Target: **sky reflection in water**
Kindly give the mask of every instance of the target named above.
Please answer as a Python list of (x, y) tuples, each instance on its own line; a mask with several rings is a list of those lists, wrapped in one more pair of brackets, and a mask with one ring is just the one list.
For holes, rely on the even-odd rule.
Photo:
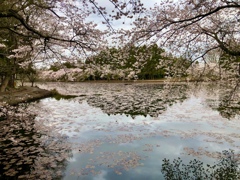
[[(190, 94), (188, 96), (178, 89), (178, 93), (168, 94), (167, 99), (174, 99), (170, 101), (165, 101), (162, 95), (163, 91), (162, 85), (145, 85), (125, 87), (117, 84), (112, 86), (101, 84), (97, 85), (83, 84), (75, 84), (74, 92), (68, 91), (68, 94), (87, 95), (67, 100), (61, 99), (59, 101), (53, 98), (44, 99), (34, 105), (36, 112), (41, 112), (36, 119), (48, 125), (53, 127), (53, 130), (63, 134), (71, 144), (73, 156), (69, 160), (65, 175), (65, 179), (69, 180), (74, 179), (162, 179), (161, 166), (163, 158), (172, 159), (180, 157), (185, 162), (195, 158), (199, 159), (205, 163), (213, 164), (217, 160), (218, 152), (225, 150), (231, 149), (238, 153), (240, 147), (239, 134), (240, 124), (238, 115), (230, 121), (220, 116), (218, 111), (212, 109), (209, 105), (206, 97), (204, 93), (200, 92), (196, 95)], [(109, 109), (121, 105), (127, 108), (131, 107), (130, 102), (135, 102), (138, 97), (140, 105), (133, 104), (139, 113), (139, 108), (144, 104), (148, 105), (152, 103), (153, 112), (158, 111), (159, 101), (154, 101), (161, 98), (162, 106), (157, 116), (129, 114), (125, 114), (119, 110)], [(126, 104), (120, 100), (127, 96)], [(141, 101), (139, 99), (144, 94)], [(142, 113), (145, 109), (140, 109)]]

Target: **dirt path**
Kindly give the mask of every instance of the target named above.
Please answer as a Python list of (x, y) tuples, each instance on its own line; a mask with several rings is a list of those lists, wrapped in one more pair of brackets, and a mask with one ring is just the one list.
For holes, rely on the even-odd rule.
[(11, 105), (15, 105), (19, 103), (32, 101), (35, 100), (40, 99), (46, 97), (48, 97), (52, 95), (52, 92), (51, 92), (47, 90), (41, 89), (37, 87), (20, 87), (17, 89), (13, 89), (9, 91), (5, 92), (0, 92), (0, 103), (2, 102), (6, 102)]

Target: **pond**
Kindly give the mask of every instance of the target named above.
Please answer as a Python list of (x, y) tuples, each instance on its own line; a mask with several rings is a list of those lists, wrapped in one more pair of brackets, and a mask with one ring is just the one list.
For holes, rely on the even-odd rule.
[(159, 179), (197, 179), (197, 177), (211, 179), (211, 177), (220, 177), (239, 179), (240, 141), (240, 97), (239, 87), (216, 84), (197, 84), (199, 85), (180, 83), (38, 83), (39, 87), (47, 89), (57, 89), (61, 94), (72, 95), (71, 98), (62, 97), (48, 98), (22, 105), (27, 112), (35, 115), (30, 117), (35, 119), (10, 122), (0, 121), (5, 133), (0, 133), (1, 147), (0, 158), (3, 165), (0, 165), (1, 174), (0, 178), (11, 179), (17, 178), (22, 179), (64, 179), (68, 180), (83, 179), (89, 180), (146, 179), (152, 180)]

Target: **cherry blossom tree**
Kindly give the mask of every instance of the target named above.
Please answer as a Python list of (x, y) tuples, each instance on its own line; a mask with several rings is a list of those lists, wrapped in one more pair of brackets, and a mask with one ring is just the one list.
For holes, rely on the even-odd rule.
[[(104, 33), (97, 28), (97, 24), (91, 21), (89, 22), (87, 18), (94, 15), (101, 15), (106, 23), (110, 26), (110, 19), (119, 19), (123, 16), (127, 16), (131, 13), (137, 14), (143, 10), (141, 2), (138, 0), (121, 1), (117, 0), (109, 0), (107, 4), (112, 4), (112, 11), (110, 15), (105, 7), (100, 6), (98, 2), (93, 0), (88, 1), (84, 0), (79, 1), (75, 0), (67, 1), (69, 0), (44, 0), (34, 1), (22, 0), (20, 1), (16, 0), (10, 1), (4, 0), (1, 1), (0, 16), (2, 22), (0, 26), (5, 32), (8, 31), (20, 37), (25, 37), (33, 43), (29, 45), (34, 48), (38, 47), (42, 51), (49, 53), (55, 53), (62, 57), (61, 51), (57, 48), (61, 47), (69, 50), (73, 50), (85, 52), (88, 50), (93, 50), (99, 48), (100, 42), (105, 42), (101, 38)], [(2, 41), (7, 40), (1, 37)]]
[[(106, 47), (108, 38), (115, 38), (111, 42), (124, 43), (121, 47), (135, 45), (138, 43), (147, 44), (158, 43), (162, 47), (172, 51), (192, 61), (200, 59), (206, 60), (206, 54), (215, 49), (220, 49), (231, 56), (240, 57), (239, 47), (239, 2), (235, 0), (215, 0), (210, 2), (199, 0), (183, 0), (179, 1), (167, 0), (163, 0), (147, 11), (140, 0), (109, 0), (104, 4), (99, 0), (56, 0), (40, 0), (36, 1), (22, 0), (14, 0), (10, 1), (4, 0), (0, 2), (0, 25), (1, 61), (9, 62), (10, 58), (14, 69), (16, 65), (28, 62), (48, 60), (47, 62), (57, 62), (78, 61), (82, 55), (89, 55), (90, 52), (100, 50)], [(113, 29), (112, 22), (117, 21), (122, 17), (126, 17), (134, 20), (134, 29), (130, 30)], [(8, 73), (3, 73), (3, 80), (1, 86), (1, 91), (4, 91), (15, 71), (11, 71), (7, 70)], [(95, 20), (97, 16), (101, 17), (104, 24), (106, 24), (105, 28), (100, 27)], [(116, 33), (120, 33), (119, 37)]]
[(134, 24), (135, 26), (133, 29), (134, 33), (129, 33), (129, 35), (134, 42), (142, 43), (147, 41), (151, 43), (153, 42), (157, 42), (175, 53), (182, 54), (193, 62), (199, 60), (206, 60), (206, 54), (213, 50), (218, 49), (231, 56), (239, 57), (240, 53), (239, 48), (240, 38), (239, 34), (240, 30), (240, 2), (236, 0), (215, 0), (211, 1), (195, 0), (182, 0), (178, 1), (170, 0), (163, 0), (147, 11), (146, 11), (144, 15), (137, 18)]
[[(71, 61), (78, 60), (79, 56), (86, 55), (92, 51), (96, 51), (100, 48), (104, 47), (106, 43), (107, 31), (99, 29), (96, 23), (91, 20), (95, 16), (101, 16), (102, 20), (111, 31), (114, 31), (109, 20), (119, 19), (123, 16), (128, 16), (132, 13), (136, 14), (142, 11), (142, 3), (138, 0), (121, 1), (115, 0), (109, 0), (108, 3), (112, 7), (108, 9), (97, 2), (99, 1), (91, 0), (88, 1), (84, 0), (40, 0), (36, 1), (22, 0), (14, 0), (10, 1), (4, 0), (0, 2), (0, 27), (1, 33), (0, 37), (1, 49), (5, 49), (1, 54), (6, 61), (13, 59), (14, 64), (19, 64), (18, 58), (26, 59), (23, 54), (19, 55), (19, 49), (23, 50), (23, 46), (25, 48), (23, 52), (31, 55), (28, 57), (29, 63), (46, 60), (54, 61)], [(10, 78), (16, 71), (9, 72), (4, 74), (4, 79), (1, 85), (1, 91), (4, 91), (9, 82)], [(111, 14), (107, 11), (112, 10)]]

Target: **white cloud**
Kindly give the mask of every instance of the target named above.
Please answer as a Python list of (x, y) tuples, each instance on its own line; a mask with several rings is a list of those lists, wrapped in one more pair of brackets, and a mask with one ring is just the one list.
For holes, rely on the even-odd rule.
[(93, 180), (106, 180), (107, 171), (103, 170), (102, 170), (100, 174), (93, 178)]

